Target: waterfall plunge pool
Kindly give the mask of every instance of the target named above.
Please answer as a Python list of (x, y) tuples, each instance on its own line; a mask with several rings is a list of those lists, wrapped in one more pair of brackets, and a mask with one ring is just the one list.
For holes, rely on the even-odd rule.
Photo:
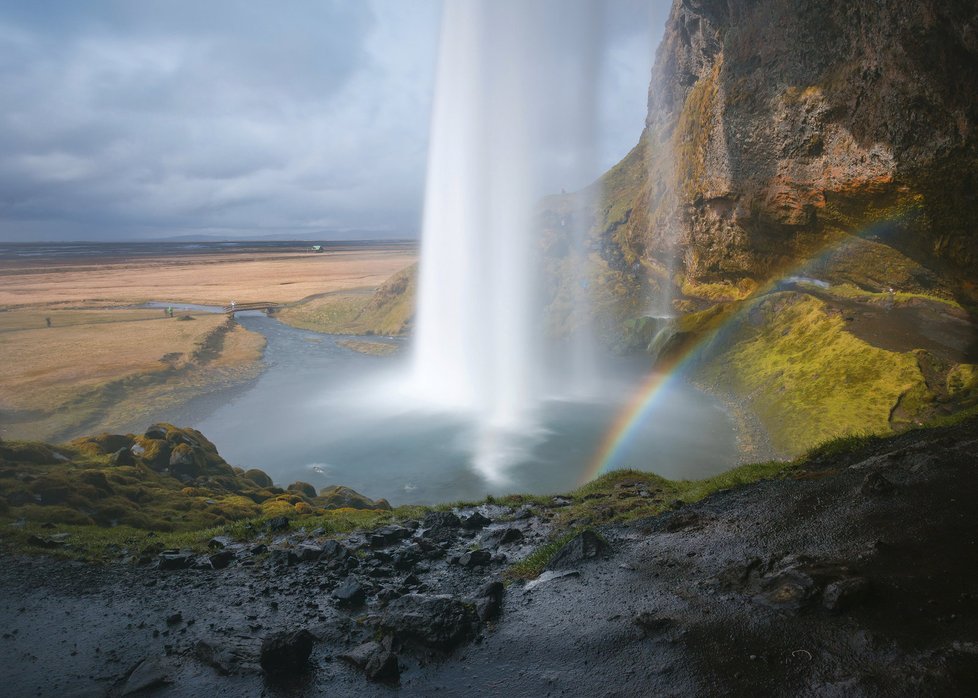
[[(337, 345), (342, 338), (296, 329), (258, 313), (238, 313), (240, 324), (266, 336), (265, 370), (257, 380), (244, 387), (194, 400), (157, 418), (200, 429), (214, 443), (226, 461), (243, 468), (262, 468), (282, 487), (300, 479), (319, 488), (333, 484), (344, 484), (372, 498), (386, 497), (392, 504), (430, 504), (512, 493), (550, 494), (570, 491), (593, 475), (593, 462), (603, 438), (646, 375), (637, 363), (613, 357), (615, 364), (602, 381), (601, 396), (587, 400), (555, 397), (543, 401), (534, 414), (534, 423), (523, 432), (487, 435), (467, 416), (417, 405), (399, 388), (397, 377), (408, 372), (408, 347), (392, 358), (363, 355)], [(652, 471), (670, 478), (704, 478), (735, 466), (738, 456), (733, 420), (714, 398), (676, 380), (659, 395), (654, 406), (627, 446), (618, 452), (612, 466)], [(475, 454), (487, 450), (507, 464), (489, 476)], [(405, 342), (369, 337), (369, 341)]]

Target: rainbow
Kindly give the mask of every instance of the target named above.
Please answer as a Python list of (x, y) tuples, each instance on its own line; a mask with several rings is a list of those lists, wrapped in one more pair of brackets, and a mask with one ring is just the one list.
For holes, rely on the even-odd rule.
[(696, 357), (698, 350), (722, 334), (732, 330), (739, 320), (754, 304), (793, 276), (801, 276), (824, 260), (828, 256), (858, 239), (869, 237), (879, 238), (891, 231), (905, 216), (879, 221), (859, 234), (847, 236), (840, 241), (831, 242), (803, 261), (779, 273), (764, 285), (753, 292), (743, 305), (721, 324), (696, 342), (692, 342), (676, 355), (669, 358), (639, 386), (626, 405), (616, 416), (583, 474), (581, 485), (593, 479), (608, 469), (625, 449), (634, 435), (646, 422), (659, 403), (658, 399), (666, 392), (665, 388), (681, 379), (682, 371)]

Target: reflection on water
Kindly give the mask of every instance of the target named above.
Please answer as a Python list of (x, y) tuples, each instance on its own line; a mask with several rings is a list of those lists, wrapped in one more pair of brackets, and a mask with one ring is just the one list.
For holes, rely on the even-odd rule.
[[(640, 381), (641, 373), (623, 362), (618, 372), (604, 379), (604, 399), (588, 402), (550, 398), (541, 405), (534, 433), (481, 434), (465, 414), (439, 412), (416, 405), (397, 385), (407, 360), (406, 351), (394, 358), (365, 356), (336, 345), (333, 337), (295, 329), (257, 313), (239, 313), (240, 323), (267, 336), (266, 372), (248, 389), (197, 400), (165, 418), (200, 429), (234, 466), (264, 468), (280, 486), (300, 479), (321, 487), (331, 484), (345, 484), (370, 497), (385, 497), (393, 503), (435, 503), (512, 492), (549, 493), (572, 490), (585, 475), (598, 444), (620, 408)], [(662, 406), (618, 464), (653, 471), (668, 477), (703, 477), (731, 467), (737, 458), (733, 426), (728, 416), (711, 398), (689, 387), (678, 386), (660, 402)], [(474, 453), (495, 452), (510, 465), (500, 474), (474, 463)], [(497, 439), (488, 450), (478, 439)], [(402, 340), (368, 338), (398, 343)]]

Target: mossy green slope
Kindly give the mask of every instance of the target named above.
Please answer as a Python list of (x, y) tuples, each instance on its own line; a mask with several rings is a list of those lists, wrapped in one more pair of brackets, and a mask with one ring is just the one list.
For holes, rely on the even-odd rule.
[(280, 320), (295, 327), (331, 334), (362, 335), (382, 335), (391, 336), (405, 334), (413, 321), (418, 265), (414, 264), (398, 272), (373, 292), (353, 293), (349, 292), (333, 293), (309, 298), (281, 310), (276, 314)]

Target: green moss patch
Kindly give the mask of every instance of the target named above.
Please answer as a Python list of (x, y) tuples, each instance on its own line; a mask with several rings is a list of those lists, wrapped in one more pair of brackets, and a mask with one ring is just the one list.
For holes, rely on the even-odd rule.
[(751, 306), (732, 337), (727, 339), (725, 349), (701, 369), (707, 383), (714, 383), (735, 394), (747, 396), (751, 406), (768, 428), (774, 447), (783, 453), (798, 454), (825, 440), (848, 433), (885, 433), (890, 431), (890, 416), (901, 397), (913, 388), (925, 384), (914, 354), (889, 352), (866, 343), (845, 330), (845, 320), (838, 314), (829, 314), (823, 301), (805, 295), (790, 293), (776, 293), (762, 299)]
[(331, 334), (396, 336), (407, 332), (413, 319), (417, 281), (418, 265), (414, 264), (394, 275), (373, 292), (345, 292), (312, 297), (280, 310), (276, 315), (279, 320), (296, 327)]

